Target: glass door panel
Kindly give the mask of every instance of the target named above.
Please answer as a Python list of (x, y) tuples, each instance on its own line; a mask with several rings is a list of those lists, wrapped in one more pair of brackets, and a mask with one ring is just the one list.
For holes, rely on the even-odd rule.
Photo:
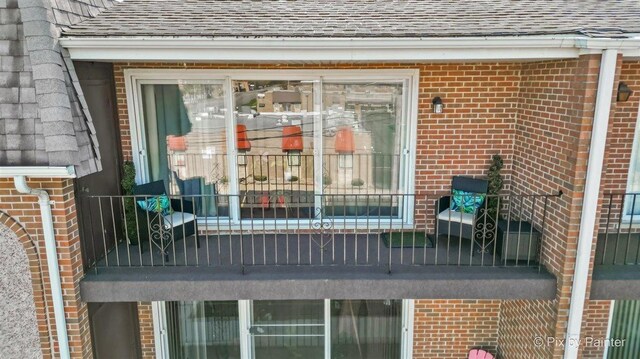
[(198, 216), (228, 216), (228, 198), (224, 197), (228, 192), (227, 153), (226, 149), (224, 91), (223, 83), (219, 81), (193, 82), (180, 81), (170, 84), (142, 84), (141, 91), (149, 181), (163, 180), (169, 194), (187, 196), (183, 199), (193, 203)]
[(398, 203), (403, 199), (399, 195), (399, 189), (403, 125), (403, 84), (399, 82), (382, 83), (378, 82), (356, 83), (325, 82), (322, 86), (323, 108), (323, 172), (324, 206), (326, 215), (347, 217), (362, 216), (379, 216), (389, 218), (398, 216)]
[(252, 322), (249, 330), (253, 347), (254, 359), (290, 358), (323, 359), (325, 350), (324, 300), (304, 301), (286, 300), (288, 301), (254, 301), (252, 307)]
[(336, 359), (393, 359), (400, 358), (401, 352), (402, 330), (402, 300), (336, 300), (331, 302), (331, 358)]
[(192, 359), (240, 359), (240, 340), (238, 302), (233, 301), (227, 302), (166, 302), (165, 307), (166, 313), (168, 346), (170, 358)]
[(235, 110), (234, 114), (238, 141), (236, 142), (240, 199), (241, 218), (309, 218), (313, 217), (314, 187), (314, 143), (313, 83), (301, 81), (233, 81)]

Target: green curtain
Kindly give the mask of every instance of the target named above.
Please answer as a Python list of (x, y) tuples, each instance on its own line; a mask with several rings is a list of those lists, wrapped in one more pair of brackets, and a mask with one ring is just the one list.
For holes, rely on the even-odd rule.
[(151, 165), (150, 172), (152, 175), (152, 180), (163, 180), (168, 184), (170, 179), (167, 148), (166, 142), (169, 135), (182, 136), (191, 132), (192, 127), (182, 94), (178, 85), (153, 85), (153, 90), (154, 98), (156, 133), (154, 134), (147, 131), (148, 136), (156, 136), (155, 141), (147, 141), (150, 143), (157, 143), (156, 149), (148, 148), (148, 155), (157, 159), (157, 168), (153, 168), (153, 161), (149, 161)]

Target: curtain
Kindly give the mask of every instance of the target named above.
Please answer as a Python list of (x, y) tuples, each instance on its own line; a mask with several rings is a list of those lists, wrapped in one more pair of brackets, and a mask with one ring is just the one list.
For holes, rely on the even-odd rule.
[(236, 301), (222, 302), (209, 302), (196, 301), (192, 302), (166, 302), (167, 332), (170, 358), (191, 359), (240, 359), (240, 343), (238, 305)]
[(402, 318), (401, 313), (402, 301), (398, 300), (337, 300), (332, 302), (331, 342), (332, 358), (339, 359), (395, 359), (400, 357), (402, 329)]
[(179, 86), (176, 83), (171, 85), (145, 85), (143, 89), (146, 131), (147, 139), (147, 154), (149, 162), (149, 168), (150, 176), (152, 181), (163, 180), (167, 183), (171, 180), (169, 170), (167, 146), (167, 137), (172, 135), (175, 136), (182, 136), (188, 134), (191, 130), (192, 126), (189, 117)]

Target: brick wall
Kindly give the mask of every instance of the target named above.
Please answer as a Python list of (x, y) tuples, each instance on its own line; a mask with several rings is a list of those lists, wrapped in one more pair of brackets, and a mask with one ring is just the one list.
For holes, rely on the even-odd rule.
[(549, 358), (552, 352), (552, 347), (539, 342), (540, 338), (544, 339), (555, 336), (556, 305), (555, 301), (535, 300), (537, 301), (514, 300), (516, 301), (505, 301), (501, 302), (500, 311), (500, 317), (498, 329), (498, 351), (499, 357), (503, 359), (538, 358)]
[(599, 340), (608, 338), (608, 330), (609, 316), (612, 303), (611, 301), (597, 301), (593, 300), (587, 302), (584, 309), (582, 328), (581, 337), (585, 340), (585, 344), (581, 348), (579, 357), (583, 359), (603, 359), (604, 347), (595, 345), (587, 345), (587, 338), (591, 338)]
[(413, 358), (423, 358), (427, 359), (438, 358), (466, 358), (469, 350), (473, 348), (482, 348), (495, 353), (498, 342), (498, 322), (500, 306), (500, 301), (496, 300), (416, 300), (415, 305)]
[[(558, 279), (555, 309), (557, 315), (554, 337), (563, 337), (566, 329), (581, 212), (584, 183), (599, 70), (600, 55), (587, 55), (576, 59), (523, 64), (520, 92), (520, 100), (514, 148), (512, 185), (514, 190), (529, 193), (548, 192), (562, 190), (563, 196), (550, 204), (547, 213), (545, 235), (541, 255), (542, 262)], [(562, 357), (562, 348), (555, 345), (552, 349), (554, 357)], [(514, 309), (513, 314), (521, 312)]]
[[(62, 286), (70, 349), (72, 358), (88, 358), (92, 356), (88, 314), (86, 305), (80, 301), (79, 282), (83, 274), (78, 227), (72, 180), (39, 179), (28, 181), (30, 187), (48, 190), (53, 204), (52, 210)], [(37, 319), (39, 324), (40, 338), (44, 357), (52, 357), (49, 340), (49, 335), (54, 338), (54, 356), (57, 357), (57, 340), (55, 336), (55, 327), (49, 280), (47, 269), (39, 207), (36, 196), (18, 194), (11, 179), (0, 179), (0, 210), (21, 226), (32, 240), (34, 244), (34, 251), (30, 255), (30, 263), (35, 295)], [(37, 282), (42, 278), (41, 284)]]
[(141, 353), (143, 359), (151, 359), (155, 358), (155, 343), (153, 321), (152, 303), (148, 302), (138, 302), (137, 309), (138, 307), (138, 312), (140, 335)]

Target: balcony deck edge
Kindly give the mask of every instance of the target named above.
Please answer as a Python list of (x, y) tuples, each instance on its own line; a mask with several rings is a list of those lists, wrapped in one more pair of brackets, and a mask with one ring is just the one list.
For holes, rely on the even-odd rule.
[(284, 267), (249, 267), (243, 275), (241, 268), (157, 268), (106, 268), (97, 273), (89, 273), (81, 280), (80, 287), (82, 300), (87, 302), (170, 301), (261, 299), (396, 299), (508, 299), (553, 300), (556, 293), (556, 278), (545, 270), (540, 271), (536, 268), (422, 267), (407, 266), (394, 268), (390, 275), (385, 268), (377, 267), (349, 268), (339, 267), (320, 268), (314, 267)]

